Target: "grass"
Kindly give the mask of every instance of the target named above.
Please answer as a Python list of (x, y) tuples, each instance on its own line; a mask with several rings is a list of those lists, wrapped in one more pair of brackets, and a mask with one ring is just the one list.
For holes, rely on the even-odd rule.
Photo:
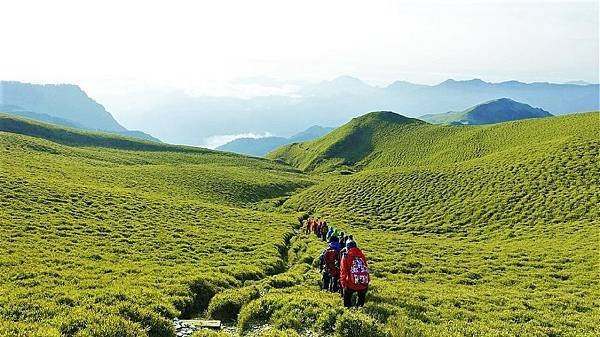
[(461, 163), (495, 154), (500, 155), (504, 152), (510, 159), (514, 151), (526, 152), (535, 150), (530, 156), (539, 155), (544, 156), (547, 149), (552, 149), (571, 138), (594, 139), (598, 138), (598, 123), (600, 122), (598, 113), (588, 113), (550, 118), (546, 118), (481, 126), (459, 126), (433, 125), (414, 119), (385, 117), (389, 112), (374, 112), (355, 119), (326, 136), (316, 141), (285, 146), (269, 154), (269, 158), (285, 162), (306, 171), (323, 172), (341, 170), (373, 169), (391, 167), (399, 167), (438, 166)]
[(171, 317), (194, 315), (206, 309), (212, 296), (223, 289), (242, 286), (245, 281), (260, 279), (284, 270), (284, 261), (281, 250), (297, 222), (295, 214), (259, 212), (260, 204), (275, 198), (285, 198), (296, 189), (312, 184), (312, 180), (289, 167), (262, 160), (210, 151), (162, 151), (116, 150), (90, 143), (68, 146), (42, 139), (13, 133), (0, 132), (0, 194), (0, 335), (81, 336), (173, 336)]
[[(0, 131), (0, 335), (31, 336), (173, 336), (171, 318), (201, 315), (235, 323), (240, 334), (251, 336), (299, 336), (311, 334), (330, 336), (594, 336), (599, 334), (598, 234), (600, 167), (598, 163), (600, 113), (591, 113), (482, 126), (435, 126), (389, 113), (375, 113), (357, 119), (317, 141), (288, 146), (271, 155), (296, 166), (212, 151), (156, 145), (161, 148), (109, 148), (104, 141), (69, 142), (44, 139), (45, 131), (27, 135)], [(373, 279), (364, 309), (344, 311), (339, 296), (319, 291), (316, 258), (325, 245), (314, 237), (295, 233), (299, 216), (312, 213), (354, 235), (369, 260)], [(221, 336), (214, 333), (200, 332), (196, 336)]]
[[(600, 169), (598, 162), (600, 116), (597, 112), (570, 116), (508, 123), (490, 126), (433, 126), (416, 122), (384, 122), (370, 125), (370, 152), (358, 158), (346, 156), (339, 148), (348, 138), (340, 139), (340, 133), (330, 135), (319, 141), (279, 150), (273, 157), (285, 158), (290, 154), (293, 165), (318, 172), (341, 171), (324, 174), (323, 181), (296, 194), (283, 205), (289, 209), (316, 214), (352, 233), (371, 261), (370, 266), (375, 277), (368, 298), (371, 306), (363, 310), (377, 320), (374, 329), (381, 323), (392, 336), (448, 336), (461, 335), (490, 336), (507, 335), (576, 336), (597, 334), (598, 300), (598, 235)], [(366, 132), (354, 126), (365, 123), (353, 121), (345, 131)], [(330, 155), (332, 144), (338, 144), (334, 155)], [(308, 149), (302, 154), (293, 151), (300, 148)]]

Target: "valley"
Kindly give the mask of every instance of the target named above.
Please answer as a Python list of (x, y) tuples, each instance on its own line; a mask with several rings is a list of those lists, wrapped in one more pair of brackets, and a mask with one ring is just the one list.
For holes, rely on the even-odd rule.
[[(235, 334), (253, 336), (596, 336), (600, 293), (597, 276), (600, 209), (598, 111), (488, 125), (435, 125), (389, 112), (373, 112), (354, 119), (317, 140), (285, 145), (261, 159), (197, 148), (164, 144), (60, 127), (6, 115), (0, 116), (0, 336), (175, 336), (173, 319), (195, 317), (218, 319), (236, 328)], [(311, 214), (325, 219), (331, 224), (353, 235), (369, 260), (372, 279), (364, 309), (344, 310), (339, 295), (320, 292), (317, 258), (325, 243), (299, 231), (300, 220)], [(227, 336), (227, 332), (200, 331), (193, 336)]]

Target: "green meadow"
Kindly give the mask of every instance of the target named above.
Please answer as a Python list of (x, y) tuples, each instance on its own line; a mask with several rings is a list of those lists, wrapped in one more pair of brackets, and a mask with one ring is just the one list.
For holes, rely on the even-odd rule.
[[(263, 159), (188, 147), (175, 146), (60, 128), (0, 114), (0, 336), (175, 336), (172, 318), (204, 317), (218, 319), (235, 328), (236, 336), (594, 336), (600, 334), (599, 244), (600, 192), (600, 113), (594, 112), (482, 126), (433, 125), (382, 111), (356, 118), (319, 140), (282, 147)], [(354, 235), (367, 257), (373, 279), (364, 309), (345, 310), (338, 295), (320, 292), (316, 259), (325, 243), (298, 231), (299, 221), (311, 213)], [(228, 336), (229, 332), (199, 331), (194, 336)]]

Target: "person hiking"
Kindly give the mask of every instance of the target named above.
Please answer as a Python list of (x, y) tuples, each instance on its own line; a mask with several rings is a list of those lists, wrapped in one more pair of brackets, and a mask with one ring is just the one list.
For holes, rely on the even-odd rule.
[(332, 236), (329, 240), (328, 246), (321, 254), (319, 258), (319, 266), (322, 273), (323, 289), (332, 292), (338, 291), (340, 271), (339, 266), (339, 252), (341, 248), (339, 240), (336, 236)]
[(326, 235), (326, 240), (329, 241), (329, 240), (333, 234), (333, 233), (335, 229), (332, 225), (331, 228), (330, 226)]
[(322, 220), (321, 222), (320, 218), (317, 218), (316, 224), (314, 232), (315, 235), (318, 236), (320, 235), (320, 231), (322, 226)]
[(348, 235), (346, 240), (345, 245), (342, 245), (342, 251), (341, 249), (340, 254), (346, 253), (347, 252), (347, 248), (346, 247), (349, 242), (354, 242), (353, 235)]
[(332, 234), (332, 236), (335, 236), (339, 238), (340, 236), (340, 234), (341, 230), (337, 228), (334, 228), (334, 230)]
[(340, 283), (343, 290), (343, 298), (344, 306), (348, 308), (352, 306), (352, 296), (356, 291), (357, 297), (356, 307), (362, 307), (364, 304), (367, 291), (370, 280), (370, 277), (366, 258), (362, 251), (358, 248), (356, 242), (354, 240), (347, 242), (346, 247), (347, 251), (342, 255), (340, 263)]
[(343, 235), (343, 233), (342, 233), (340, 241), (340, 245), (344, 248), (348, 240), (348, 236), (347, 235)]
[(305, 230), (307, 235), (310, 234), (312, 223), (312, 218), (309, 218), (306, 222), (306, 226)]
[(326, 241), (327, 240), (326, 237), (327, 236), (328, 228), (327, 222), (324, 222), (321, 231), (321, 237), (322, 241)]

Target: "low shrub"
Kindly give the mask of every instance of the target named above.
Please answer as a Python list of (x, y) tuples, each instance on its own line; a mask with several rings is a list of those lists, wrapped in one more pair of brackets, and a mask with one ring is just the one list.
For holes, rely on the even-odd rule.
[(226, 321), (231, 321), (236, 319), (243, 305), (259, 297), (260, 294), (258, 288), (254, 286), (249, 286), (243, 288), (226, 290), (215, 295), (210, 302), (207, 311), (208, 314), (211, 318)]
[(120, 316), (124, 317), (143, 326), (147, 330), (149, 335), (153, 337), (170, 337), (174, 335), (175, 331), (174, 327), (171, 321), (163, 317), (156, 313), (138, 306), (124, 303), (119, 306), (117, 310)]
[(264, 305), (264, 299), (258, 299), (253, 301), (242, 307), (238, 316), (238, 327), (239, 331), (244, 332), (250, 329), (252, 325), (258, 322), (263, 322), (269, 320), (274, 308), (271, 306)]
[(344, 337), (362, 337), (366, 336), (373, 337), (386, 337), (388, 335), (374, 319), (364, 313), (353, 311), (347, 311), (338, 317), (335, 326), (335, 336)]
[(338, 308), (333, 308), (327, 309), (321, 313), (317, 319), (316, 324), (316, 328), (321, 331), (327, 334), (330, 334), (334, 332), (337, 317), (343, 313), (344, 309), (340, 307), (336, 307)]
[(97, 321), (89, 323), (84, 329), (76, 333), (74, 337), (147, 337), (148, 335), (144, 328), (139, 324), (130, 321), (114, 315), (108, 315)]

